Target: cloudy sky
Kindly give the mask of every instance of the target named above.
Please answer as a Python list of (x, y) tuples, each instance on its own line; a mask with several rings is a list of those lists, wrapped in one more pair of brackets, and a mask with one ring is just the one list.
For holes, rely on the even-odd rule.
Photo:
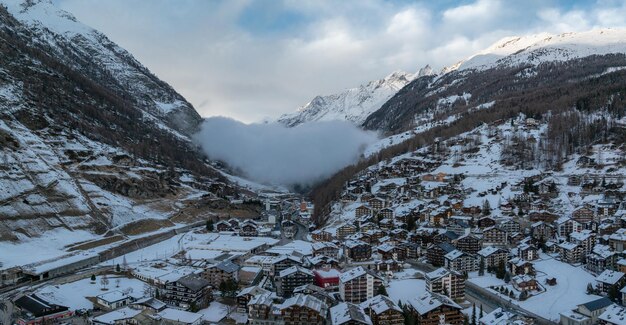
[(59, 7), (73, 13), (78, 19), (108, 35), (111, 39), (127, 49), (156, 74), (171, 84), (194, 105), (202, 116), (227, 116), (246, 122), (253, 122), (290, 112), (312, 99), (315, 95), (332, 93), (383, 77), (396, 70), (415, 71), (427, 64), (438, 70), (473, 54), (505, 36), (550, 32), (555, 33), (585, 30), (602, 27), (621, 27), (626, 25), (626, 2), (606, 0), (590, 1), (530, 0), (422, 1), (344, 0), (331, 1), (315, 0), (96, 0), (53, 0)]

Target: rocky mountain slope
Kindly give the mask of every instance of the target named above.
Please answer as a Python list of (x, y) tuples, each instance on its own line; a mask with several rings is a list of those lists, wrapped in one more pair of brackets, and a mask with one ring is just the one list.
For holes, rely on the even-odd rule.
[(433, 74), (432, 70), (428, 65), (414, 74), (400, 71), (394, 72), (382, 79), (370, 82), (364, 85), (331, 95), (317, 96), (310, 102), (300, 108), (295, 112), (281, 116), (277, 121), (289, 127), (293, 127), (303, 123), (317, 121), (342, 120), (348, 121), (358, 125), (362, 124), (369, 115), (378, 109), (399, 90), (416, 78)]
[[(377, 111), (370, 115), (362, 125), (367, 129), (381, 130), (390, 133), (396, 133), (417, 127), (421, 116), (428, 113), (446, 117), (452, 111), (459, 112), (477, 108), (481, 105), (495, 103), (490, 109), (501, 111), (503, 106), (521, 106), (527, 108), (532, 104), (543, 106), (559, 100), (558, 106), (574, 106), (578, 100), (588, 95), (595, 96), (585, 89), (593, 90), (599, 82), (612, 90), (606, 89), (608, 93), (616, 91), (622, 84), (614, 82), (614, 78), (621, 79), (623, 69), (626, 65), (624, 58), (626, 51), (626, 30), (597, 30), (589, 32), (509, 38), (497, 43), (486, 50), (445, 70), (443, 74), (429, 79), (421, 78), (410, 83), (396, 94)], [(544, 93), (550, 98), (532, 98), (532, 94)], [(582, 87), (581, 93), (563, 91)]]
[(6, 0), (0, 10), (0, 144), (0, 240), (21, 240), (40, 235), (53, 229), (84, 230), (99, 234), (120, 231), (134, 222), (149, 219), (160, 219), (164, 225), (187, 221), (202, 213), (199, 208), (212, 206), (211, 200), (239, 196), (239, 190), (229, 185), (222, 175), (206, 164), (188, 136), (198, 128), (201, 118), (189, 103), (168, 85), (153, 75), (127, 52), (110, 41), (102, 34), (78, 22), (73, 16), (54, 7), (49, 1)]

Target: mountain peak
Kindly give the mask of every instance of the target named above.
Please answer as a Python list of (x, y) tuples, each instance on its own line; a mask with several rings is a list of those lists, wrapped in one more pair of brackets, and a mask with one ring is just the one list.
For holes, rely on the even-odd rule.
[(595, 29), (582, 32), (572, 32), (556, 34), (543, 33), (528, 35), (504, 37), (485, 49), (466, 59), (443, 69), (442, 73), (458, 70), (471, 69), (482, 70), (494, 67), (498, 65), (515, 65), (524, 63), (537, 64), (548, 61), (561, 61), (595, 55), (600, 55), (618, 52), (626, 52), (626, 29)]

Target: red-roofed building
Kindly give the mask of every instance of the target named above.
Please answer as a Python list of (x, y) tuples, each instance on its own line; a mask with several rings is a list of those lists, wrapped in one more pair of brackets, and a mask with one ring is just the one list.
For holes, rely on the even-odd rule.
[(339, 277), (342, 273), (337, 270), (328, 268), (330, 269), (319, 269), (313, 271), (314, 275), (314, 284), (322, 288), (326, 289), (337, 288), (339, 284)]

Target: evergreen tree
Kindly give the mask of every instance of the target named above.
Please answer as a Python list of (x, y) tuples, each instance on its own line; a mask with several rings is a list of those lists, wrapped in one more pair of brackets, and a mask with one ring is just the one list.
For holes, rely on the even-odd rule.
[(213, 232), (214, 230), (214, 224), (212, 219), (210, 219), (206, 221), (206, 230), (209, 232)]
[(117, 264), (116, 267), (116, 272), (118, 272), (118, 274), (121, 270), (120, 264)]
[(593, 285), (590, 283), (588, 283), (587, 288), (587, 294), (592, 294), (594, 291)]
[(504, 282), (508, 284), (509, 283), (511, 279), (510, 277), (510, 273), (505, 271)]
[(471, 320), (471, 325), (475, 325), (477, 324), (476, 315), (476, 307), (474, 302), (472, 309)]
[(383, 295), (387, 296), (388, 295), (386, 290), (385, 286), (381, 284), (377, 289), (377, 295)]
[(92, 274), (90, 280), (91, 278), (91, 282), (95, 282), (96, 281), (96, 277), (95, 274)]
[(485, 199), (483, 203), (482, 211), (483, 215), (490, 215), (491, 213), (491, 207), (489, 201)]
[(483, 276), (485, 272), (485, 266), (484, 259), (480, 258), (479, 267), (478, 275), (481, 276)]
[(481, 303), (480, 308), (479, 319), (482, 319), (484, 315), (483, 310), (483, 306)]
[(608, 292), (608, 297), (614, 302), (619, 302), (619, 297), (620, 293), (617, 286), (616, 285), (612, 285), (614, 286), (611, 286)]
[(500, 260), (496, 271), (496, 277), (500, 279), (504, 279), (506, 272), (503, 260)]

